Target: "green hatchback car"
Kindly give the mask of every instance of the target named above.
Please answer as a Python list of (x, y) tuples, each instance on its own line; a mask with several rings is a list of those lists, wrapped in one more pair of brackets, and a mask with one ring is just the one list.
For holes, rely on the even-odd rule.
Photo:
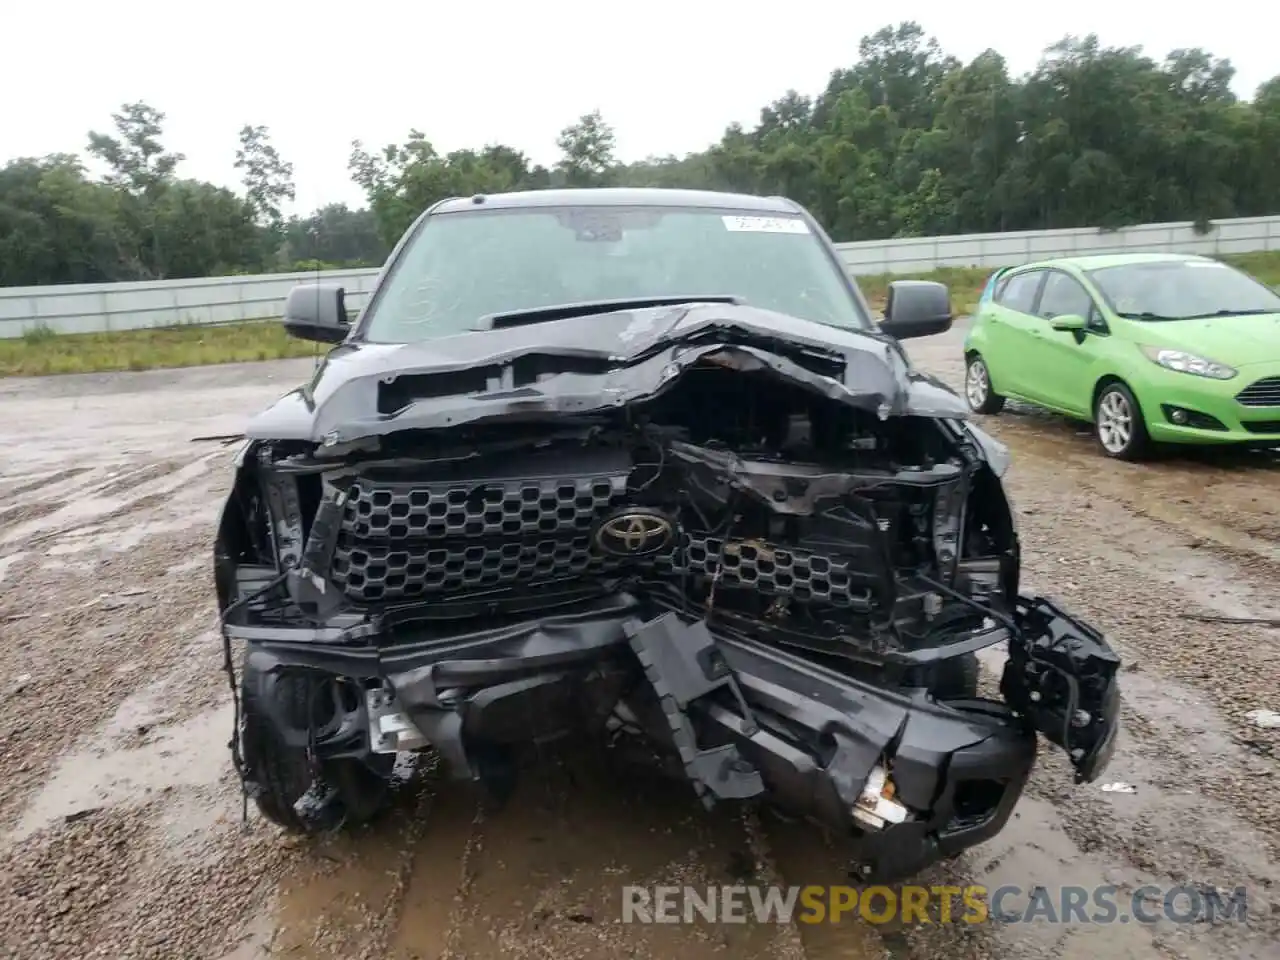
[(1154, 443), (1280, 445), (1280, 294), (1240, 270), (1208, 257), (1171, 254), (1127, 254), (1061, 258), (1002, 269), (993, 274), (984, 290), (964, 345), (966, 401), (975, 412), (994, 415), (1010, 397), (1093, 423), (1098, 444), (1110, 458), (1141, 460)]

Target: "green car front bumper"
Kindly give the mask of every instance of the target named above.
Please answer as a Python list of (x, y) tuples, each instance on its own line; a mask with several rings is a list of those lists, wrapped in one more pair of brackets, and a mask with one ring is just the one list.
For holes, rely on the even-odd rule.
[(1225, 382), (1156, 367), (1133, 387), (1144, 414), (1150, 436), (1158, 442), (1204, 444), (1244, 444), (1262, 446), (1280, 446), (1280, 360), (1242, 366), (1238, 375)]

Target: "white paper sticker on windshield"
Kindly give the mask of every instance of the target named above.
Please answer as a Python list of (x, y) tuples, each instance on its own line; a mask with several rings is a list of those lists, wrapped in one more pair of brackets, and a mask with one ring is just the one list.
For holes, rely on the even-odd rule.
[(733, 232), (755, 232), (801, 234), (811, 233), (807, 224), (802, 218), (787, 217), (728, 216), (722, 216), (726, 230)]

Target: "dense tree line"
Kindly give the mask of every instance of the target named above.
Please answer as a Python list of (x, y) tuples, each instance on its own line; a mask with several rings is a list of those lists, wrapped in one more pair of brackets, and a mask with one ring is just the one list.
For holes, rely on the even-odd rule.
[(1103, 48), (1095, 37), (1067, 38), (1047, 50), (1035, 71), (1012, 78), (1003, 57), (989, 50), (966, 64), (944, 53), (915, 22), (882, 29), (860, 41), (856, 63), (833, 72), (825, 89), (813, 97), (791, 90), (763, 109), (753, 129), (734, 124), (704, 152), (623, 163), (616, 158), (614, 131), (597, 111), (561, 131), (559, 161), (548, 169), (502, 143), (441, 154), (422, 131), (411, 130), (404, 143), (371, 150), (355, 141), (349, 160), (351, 176), (367, 195), (366, 209), (329, 205), (305, 217), (285, 217), (283, 207), (294, 196), (292, 165), (280, 157), (262, 126), (244, 126), (235, 155), (243, 193), (178, 176), (182, 157), (162, 146), (164, 115), (145, 103), (126, 104), (113, 118), (113, 133), (90, 133), (87, 150), (107, 171), (92, 179), (76, 155), (14, 159), (0, 170), (0, 285), (142, 279), (378, 263), (416, 213), (445, 196), (569, 185), (683, 186), (788, 195), (809, 207), (838, 240), (1178, 220), (1209, 220), (1280, 212), (1280, 75), (1266, 82), (1247, 102), (1232, 95), (1232, 65), (1201, 50), (1176, 50), (1158, 62), (1135, 48)]

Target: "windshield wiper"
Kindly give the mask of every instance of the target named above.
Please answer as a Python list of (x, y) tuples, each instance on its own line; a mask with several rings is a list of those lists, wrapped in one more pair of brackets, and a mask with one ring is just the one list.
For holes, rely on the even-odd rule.
[(1179, 316), (1169, 316), (1148, 312), (1121, 312), (1117, 311), (1117, 315), (1123, 318), (1128, 319), (1146, 321), (1175, 321), (1187, 319), (1191, 319), (1191, 317)]
[(1280, 313), (1280, 307), (1273, 310), (1260, 308), (1237, 310), (1230, 310), (1224, 309), (1209, 313), (1201, 314), (1185, 318), (1188, 319), (1202, 319), (1216, 317), (1263, 315), (1276, 313)]
[(720, 294), (617, 299), (589, 301), (548, 306), (515, 311), (489, 314), (480, 318), (473, 329), (480, 331), (494, 330), (529, 324), (637, 309), (697, 303), (716, 303), (738, 305), (745, 303), (742, 297)]

